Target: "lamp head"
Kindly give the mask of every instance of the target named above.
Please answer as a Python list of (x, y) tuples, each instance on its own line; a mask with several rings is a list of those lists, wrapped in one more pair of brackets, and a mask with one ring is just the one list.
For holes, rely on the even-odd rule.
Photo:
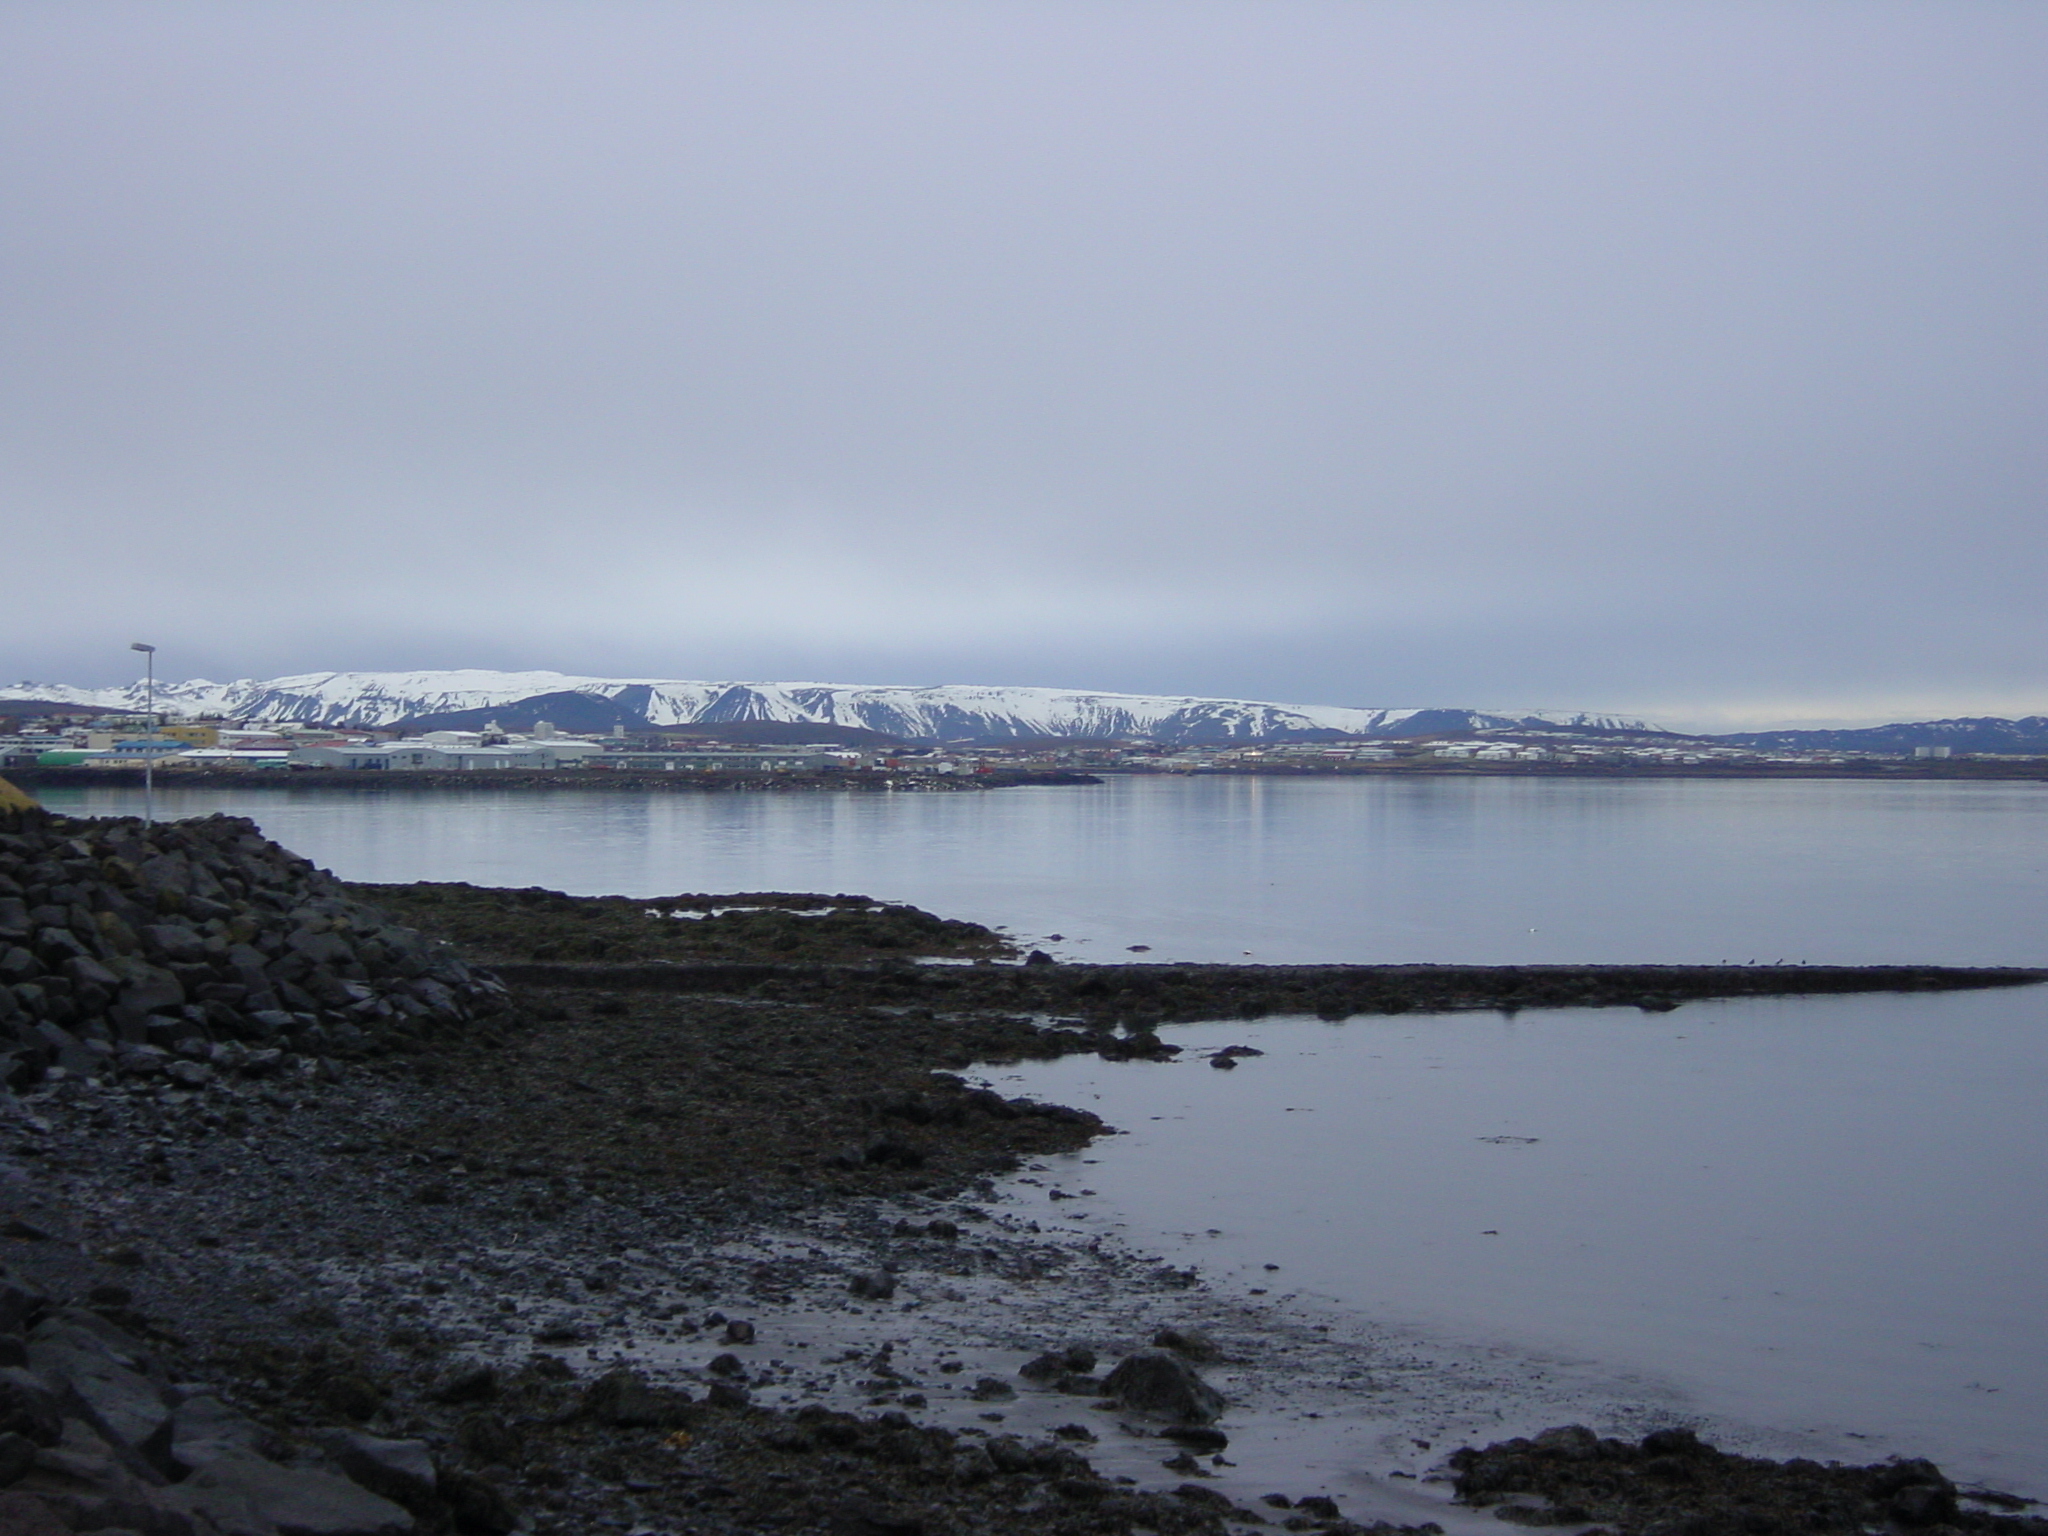
[(153, 645), (136, 642), (131, 644), (130, 649), (137, 652), (152, 653), (156, 652), (156, 647)]

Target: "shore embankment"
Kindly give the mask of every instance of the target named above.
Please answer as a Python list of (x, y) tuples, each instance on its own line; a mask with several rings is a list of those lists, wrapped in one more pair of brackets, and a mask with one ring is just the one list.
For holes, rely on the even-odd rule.
[[(1091, 773), (1049, 769), (1018, 769), (969, 774), (902, 774), (871, 771), (812, 773), (664, 772), (603, 769), (483, 771), (292, 769), (206, 769), (168, 765), (156, 771), (154, 781), (159, 789), (338, 790), (371, 795), (403, 791), (481, 791), (515, 793), (569, 790), (609, 793), (971, 793), (1011, 787), (1094, 785), (1102, 781)], [(145, 768), (79, 766), (10, 768), (8, 774), (17, 784), (36, 789), (143, 788)]]
[[(31, 815), (0, 829), (0, 942), (15, 1046), (0, 1101), (0, 1355), (0, 1502), (22, 1530), (136, 1529), (154, 1536), (628, 1530), (935, 1536), (1030, 1529), (1050, 1533), (1426, 1530), (1426, 1512), (1364, 1524), (1315, 1486), (1226, 1496), (1231, 1425), (1203, 1384), (1286, 1374), (1297, 1357), (1283, 1320), (1229, 1307), (1197, 1279), (1106, 1243), (1058, 1236), (1004, 1209), (992, 1179), (1106, 1132), (1095, 1116), (974, 1087), (967, 1067), (1086, 1050), (1130, 1058), (1173, 1052), (1154, 1027), (1175, 1017), (1608, 1003), (1662, 1009), (1692, 996), (2012, 984), (2041, 973), (1930, 968), (1077, 966), (1028, 962), (989, 929), (847, 894), (685, 895), (657, 902), (456, 886), (344, 887), (229, 818), (155, 827)], [(1478, 1503), (1580, 1509), (1618, 1533), (1685, 1528), (2048, 1530), (1966, 1497), (1924, 1463), (1828, 1471), (1724, 1457), (1682, 1439), (1619, 1441), (1576, 1431), (1455, 1456), (1441, 1443), (1415, 1469)]]

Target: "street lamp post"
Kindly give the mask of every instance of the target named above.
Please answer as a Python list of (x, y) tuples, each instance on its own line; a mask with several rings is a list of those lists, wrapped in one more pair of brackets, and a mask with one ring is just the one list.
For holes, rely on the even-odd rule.
[(154, 709), (153, 664), (156, 646), (137, 642), (131, 644), (131, 650), (146, 654), (146, 707), (149, 718), (149, 742), (145, 747), (145, 825), (153, 825), (153, 771), (154, 745), (157, 732), (156, 714)]

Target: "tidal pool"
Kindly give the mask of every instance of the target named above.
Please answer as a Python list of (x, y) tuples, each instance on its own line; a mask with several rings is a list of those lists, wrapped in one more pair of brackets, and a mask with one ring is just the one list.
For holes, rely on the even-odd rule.
[[(1171, 1065), (1078, 1058), (986, 1072), (996, 1088), (1090, 1108), (1124, 1132), (1009, 1188), (1015, 1199), (1198, 1267), (1217, 1289), (1285, 1301), (1297, 1319), (1327, 1314), (1337, 1335), (1367, 1323), (1590, 1371), (1584, 1416), (1631, 1415), (1613, 1384), (1636, 1381), (1646, 1398), (1754, 1449), (1871, 1461), (1890, 1454), (1933, 1456), (1956, 1478), (2048, 1497), (2048, 1206), (2041, 1178), (2048, 1165), (2048, 988), (1695, 1004), (1665, 1015), (1601, 1010), (1201, 1024), (1161, 1032), (1187, 1051)], [(1225, 1072), (1209, 1059), (1230, 1044), (1262, 1050)]]

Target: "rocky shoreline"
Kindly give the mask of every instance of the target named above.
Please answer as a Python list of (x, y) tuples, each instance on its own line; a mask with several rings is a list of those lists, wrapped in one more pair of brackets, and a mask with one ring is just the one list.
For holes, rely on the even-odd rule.
[[(1299, 1369), (1310, 1331), (1210, 1294), (1197, 1278), (1006, 1206), (991, 1180), (1104, 1132), (1092, 1115), (994, 1094), (958, 1075), (972, 1064), (1070, 1053), (1171, 1054), (1154, 1026), (1175, 1017), (1605, 1002), (1661, 1009), (1693, 995), (2008, 984), (2039, 973), (1796, 968), (1096, 967), (1020, 963), (989, 930), (851, 896), (682, 896), (654, 904), (459, 887), (345, 888), (225, 817), (156, 828), (19, 814), (0, 833), (0, 965), (21, 952), (38, 974), (8, 983), (11, 1090), (0, 1109), (0, 1531), (139, 1531), (154, 1536), (441, 1531), (819, 1533), (1417, 1531), (1496, 1507), (1520, 1523), (1641, 1531), (2048, 1530), (2048, 1522), (1959, 1493), (1926, 1463), (1826, 1469), (1721, 1456), (1663, 1424), (1626, 1443), (1574, 1429), (1479, 1448), (1412, 1451), (1414, 1475), (1462, 1498), (1381, 1523), (1309, 1486), (1229, 1494), (1232, 1420), (1216, 1403)], [(1386, 1393), (1397, 1362), (1371, 1361)]]

